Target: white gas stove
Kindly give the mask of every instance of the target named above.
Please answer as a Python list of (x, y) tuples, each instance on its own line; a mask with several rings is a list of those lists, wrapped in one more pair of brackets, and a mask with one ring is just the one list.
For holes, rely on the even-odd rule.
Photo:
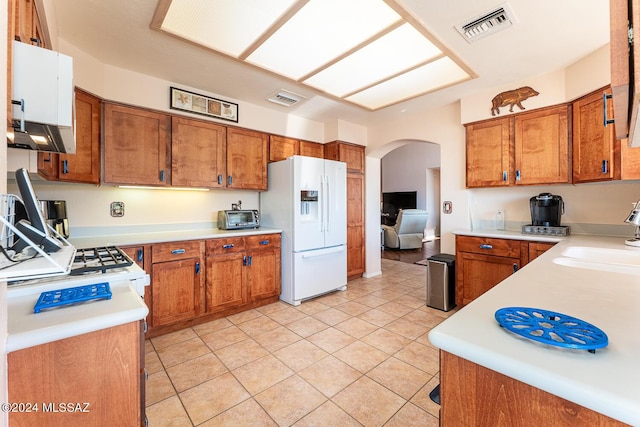
[(149, 276), (123, 252), (114, 246), (77, 249), (68, 274), (43, 278), (8, 281), (8, 298), (60, 289), (103, 283), (108, 283), (110, 287), (121, 285), (131, 284), (140, 296), (144, 296), (144, 288), (150, 283)]

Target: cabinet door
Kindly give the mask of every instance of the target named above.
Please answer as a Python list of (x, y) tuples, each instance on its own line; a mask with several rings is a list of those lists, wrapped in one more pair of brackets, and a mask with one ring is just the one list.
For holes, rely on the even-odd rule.
[(350, 279), (360, 277), (364, 271), (364, 256), (365, 252), (364, 237), (364, 175), (355, 173), (347, 173), (347, 277)]
[(466, 126), (466, 188), (476, 187), (507, 186), (514, 180), (511, 172), (512, 168), (510, 153), (510, 123), (509, 118), (502, 118), (470, 124)]
[(299, 146), (300, 142), (295, 139), (272, 135), (270, 135), (269, 150), (269, 161), (272, 162), (283, 160), (289, 157), (294, 155), (299, 154)]
[(516, 115), (515, 119), (515, 185), (523, 185), (565, 183), (570, 183), (568, 117), (569, 106), (564, 105)]
[[(615, 161), (614, 152), (615, 140), (613, 124), (605, 126), (603, 118), (604, 100), (603, 95), (612, 93), (610, 89), (604, 89), (588, 95), (574, 102), (572, 107), (573, 113), (573, 183), (589, 182), (610, 180), (615, 178), (615, 173), (619, 173), (618, 166)], [(613, 116), (612, 107), (612, 100), (607, 100), (607, 106), (609, 115)]]
[(250, 236), (245, 239), (248, 250), (247, 255), (246, 277), (250, 300), (253, 301), (280, 295), (281, 287), (281, 236), (278, 234), (268, 234), (270, 235)]
[(172, 134), (171, 147), (172, 173), (171, 184), (177, 186), (219, 188), (223, 187), (226, 144), (226, 127), (208, 122), (173, 116), (172, 121)]
[(227, 151), (226, 164), (227, 178), (226, 187), (233, 189), (242, 189), (267, 190), (268, 135), (263, 133), (243, 129), (233, 128), (227, 128)]
[(101, 99), (82, 91), (76, 90), (75, 101), (76, 129), (76, 154), (60, 154), (58, 162), (58, 181), (96, 184), (100, 184), (100, 136), (101, 114)]
[(324, 145), (324, 153), (326, 159), (341, 161), (347, 163), (347, 172), (358, 173), (364, 173), (364, 147), (359, 145), (345, 143), (338, 141), (334, 141)]
[(530, 262), (551, 248), (556, 244), (554, 243), (532, 242), (528, 243), (528, 261)]
[(299, 146), (299, 154), (303, 156), (313, 157), (320, 158), (324, 158), (324, 145), (319, 143), (304, 141), (300, 141)]
[(56, 181), (94, 184), (98, 185), (100, 181), (100, 151), (101, 99), (76, 88), (75, 97), (75, 124), (76, 154), (60, 154), (48, 152), (38, 152), (38, 173), (47, 180)]
[(245, 284), (244, 278), (246, 259), (246, 255), (242, 253), (230, 253), (230, 254), (207, 256), (206, 261), (205, 304), (207, 313), (220, 311), (230, 307), (241, 305), (247, 302), (247, 288)]
[(200, 257), (182, 260), (158, 263), (152, 264), (151, 282), (153, 303), (152, 304), (152, 322), (154, 327), (171, 324), (183, 320), (187, 320), (198, 316), (201, 311), (201, 300), (202, 278)]
[(461, 306), (469, 303), (508, 277), (520, 268), (520, 258), (514, 258), (500, 257), (462, 252), (458, 252), (456, 259), (456, 303)]
[(171, 136), (170, 131), (171, 119), (169, 115), (141, 109), (114, 104), (104, 104), (104, 182), (114, 184), (126, 184), (168, 186), (171, 182), (170, 151)]
[[(8, 397), (9, 402), (38, 403), (38, 411), (9, 413), (9, 425), (14, 426), (139, 426), (144, 420), (140, 398), (141, 386), (139, 373), (142, 367), (141, 353), (145, 350), (140, 344), (141, 323), (136, 321), (7, 353)], [(90, 404), (87, 411), (58, 411), (59, 404), (78, 403), (82, 408), (85, 401)], [(47, 405), (48, 411), (41, 405)]]

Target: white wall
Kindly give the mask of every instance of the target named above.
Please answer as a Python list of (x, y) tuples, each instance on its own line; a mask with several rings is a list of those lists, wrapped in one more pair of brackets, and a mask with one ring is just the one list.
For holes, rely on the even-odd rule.
[(385, 155), (381, 160), (382, 192), (411, 191), (417, 191), (417, 207), (420, 209), (426, 209), (426, 192), (427, 194), (425, 171), (429, 168), (440, 167), (440, 145), (431, 143), (416, 142), (407, 144), (392, 151)]

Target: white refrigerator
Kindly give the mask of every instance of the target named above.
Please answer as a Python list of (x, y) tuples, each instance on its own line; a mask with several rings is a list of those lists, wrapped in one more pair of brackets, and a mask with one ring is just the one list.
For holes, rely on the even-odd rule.
[(261, 225), (282, 229), (282, 289), (280, 299), (292, 305), (299, 305), (303, 300), (336, 290), (345, 290), (347, 281), (346, 238), (347, 233), (346, 208), (346, 163), (303, 156), (293, 156), (281, 161), (268, 164), (268, 191), (260, 194), (260, 207)]

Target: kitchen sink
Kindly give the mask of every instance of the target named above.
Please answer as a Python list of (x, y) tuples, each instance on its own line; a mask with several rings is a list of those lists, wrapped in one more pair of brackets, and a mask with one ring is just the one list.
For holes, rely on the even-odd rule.
[(594, 270), (615, 272), (631, 274), (640, 274), (640, 250), (628, 249), (622, 249), (602, 248), (578, 246), (570, 246), (562, 251), (562, 257), (553, 258), (554, 263), (559, 265)]
[(640, 251), (632, 249), (620, 249), (602, 248), (578, 246), (569, 246), (561, 253), (566, 257), (587, 260), (591, 262), (604, 263), (609, 263), (621, 265), (640, 267)]

